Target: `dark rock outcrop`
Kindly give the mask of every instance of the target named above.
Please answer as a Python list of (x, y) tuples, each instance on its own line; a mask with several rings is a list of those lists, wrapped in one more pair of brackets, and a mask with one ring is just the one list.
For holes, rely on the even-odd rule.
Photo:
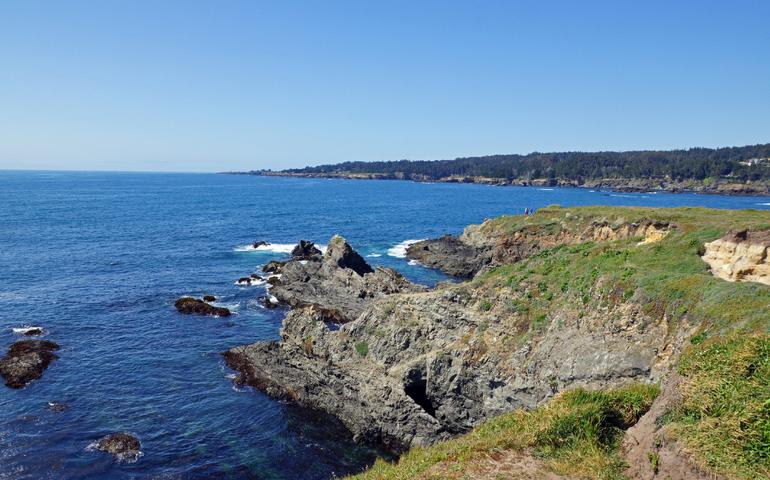
[(17, 389), (23, 387), (33, 380), (39, 379), (52, 361), (59, 357), (54, 353), (60, 346), (53, 342), (45, 340), (20, 340), (11, 345), (6, 355), (0, 361), (0, 375), (4, 378), (6, 386)]
[(214, 302), (218, 299), (215, 296), (211, 295), (204, 295), (201, 299), (205, 302)]
[(330, 241), (325, 254), (315, 256), (312, 261), (297, 259), (287, 262), (280, 270), (280, 277), (271, 277), (267, 279), (271, 286), (270, 291), (280, 302), (295, 308), (312, 305), (340, 312), (340, 316), (346, 321), (354, 320), (363, 310), (365, 305), (378, 297), (398, 292), (412, 292), (425, 291), (424, 287), (411, 283), (394, 270), (385, 268), (372, 269), (359, 254), (354, 251), (341, 236), (335, 236)]
[(108, 453), (114, 456), (115, 459), (121, 462), (132, 462), (137, 460), (141, 454), (141, 444), (137, 437), (128, 433), (122, 432), (108, 435), (100, 439), (92, 445), (94, 449)]
[(302, 259), (306, 260), (311, 258), (322, 253), (318, 248), (316, 248), (314, 243), (306, 240), (301, 240), (294, 248), (291, 253), (292, 257), (296, 259)]
[(262, 267), (262, 271), (266, 273), (280, 273), (283, 268), (287, 262), (279, 261), (271, 261)]
[(438, 269), (450, 275), (462, 278), (471, 278), (492, 260), (491, 249), (472, 246), (464, 242), (459, 237), (448, 235), (439, 238), (420, 241), (410, 245), (407, 249), (407, 257), (420, 263), (425, 266)]
[(207, 303), (202, 300), (191, 297), (182, 297), (175, 302), (175, 307), (180, 313), (187, 314), (191, 314), (215, 316), (225, 317), (231, 314), (230, 310), (224, 307), (217, 307)]
[(256, 249), (257, 248), (261, 246), (269, 246), (270, 244), (269, 242), (263, 241), (255, 241), (252, 245), (252, 247)]

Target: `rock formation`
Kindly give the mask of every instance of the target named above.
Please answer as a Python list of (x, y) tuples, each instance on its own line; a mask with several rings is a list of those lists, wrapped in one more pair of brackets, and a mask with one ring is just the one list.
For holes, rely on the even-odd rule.
[(187, 314), (191, 314), (215, 316), (225, 317), (231, 314), (230, 310), (224, 307), (217, 307), (205, 302), (202, 300), (191, 297), (182, 297), (175, 302), (175, 307), (180, 313)]
[(425, 291), (424, 287), (413, 284), (394, 270), (385, 268), (372, 269), (361, 256), (352, 249), (342, 237), (336, 236), (329, 241), (326, 253), (322, 255), (314, 255), (308, 259), (294, 259), (280, 267), (280, 276), (269, 277), (267, 282), (271, 284), (270, 292), (280, 302), (295, 308), (312, 305), (331, 311), (337, 311), (340, 317), (350, 321), (356, 318), (363, 310), (364, 306), (374, 298), (398, 292), (410, 292)]
[(728, 234), (722, 238), (705, 244), (705, 251), (702, 258), (709, 266), (713, 274), (718, 277), (730, 281), (746, 281), (763, 283), (770, 285), (770, 230), (762, 231), (751, 231), (743, 230)]
[(294, 248), (291, 253), (292, 257), (296, 259), (303, 259), (307, 260), (317, 255), (321, 255), (321, 251), (317, 248), (316, 248), (314, 243), (309, 241), (301, 240)]
[(117, 461), (124, 462), (132, 462), (137, 460), (142, 453), (140, 450), (141, 446), (140, 442), (137, 437), (128, 433), (122, 432), (108, 435), (100, 439), (92, 445), (94, 449), (112, 454)]
[(52, 361), (59, 357), (54, 353), (60, 346), (53, 342), (45, 340), (21, 340), (12, 344), (7, 353), (0, 361), (0, 375), (4, 378), (6, 386), (17, 389), (23, 387), (33, 380), (39, 379)]
[[(383, 444), (396, 450), (430, 443), (466, 431), (486, 419), (518, 407), (533, 407), (562, 389), (579, 386), (606, 387), (634, 380), (651, 381), (658, 379), (667, 350), (668, 323), (645, 312), (637, 302), (622, 302), (585, 312), (582, 306), (566, 304), (548, 314), (553, 319), (543, 331), (530, 329), (531, 320), (512, 314), (507, 307), (517, 300), (511, 291), (480, 283), (448, 285), (430, 292), (407, 281), (393, 270), (379, 268), (373, 271), (338, 235), (330, 240), (327, 252), (304, 261), (292, 260), (285, 264), (270, 291), (281, 302), (293, 307), (283, 322), (280, 342), (261, 342), (232, 349), (225, 353), (226, 364), (239, 372), (238, 381), (279, 397), (338, 416), (357, 439)], [(469, 275), (486, 265), (523, 258), (560, 242), (601, 241), (635, 237), (644, 239), (647, 232), (674, 228), (669, 224), (614, 222), (598, 222), (581, 231), (551, 229), (537, 233), (534, 229), (503, 235), (482, 226), (469, 227), (460, 239), (442, 239), (416, 247), (437, 259), (442, 255), (453, 256), (452, 270)]]

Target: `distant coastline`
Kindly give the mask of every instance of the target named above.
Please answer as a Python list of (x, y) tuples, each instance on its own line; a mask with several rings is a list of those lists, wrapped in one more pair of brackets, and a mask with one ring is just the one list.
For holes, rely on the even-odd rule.
[(657, 150), (541, 153), (511, 154), (456, 158), (452, 160), (409, 160), (365, 162), (359, 161), (276, 171), (268, 170), (229, 173), (269, 176), (382, 180), (409, 180), (418, 182), (469, 183), (502, 186), (573, 187), (631, 192), (661, 191), (675, 193), (685, 192), (751, 196), (770, 195), (770, 143), (735, 147), (713, 148), (696, 148), (661, 151)]
[(692, 193), (755, 196), (770, 196), (770, 181), (757, 181), (737, 182), (726, 180), (717, 180), (712, 182), (696, 180), (675, 181), (670, 179), (640, 178), (610, 178), (583, 180), (544, 178), (530, 179), (509, 179), (474, 176), (451, 176), (435, 178), (423, 175), (396, 173), (391, 174), (381, 173), (321, 172), (297, 172), (260, 170), (244, 172), (221, 172), (222, 174), (304, 178), (324, 178), (354, 180), (402, 180), (429, 183), (459, 183), (501, 186), (569, 187), (595, 189), (605, 189), (617, 192), (637, 192), (660, 191), (670, 193)]

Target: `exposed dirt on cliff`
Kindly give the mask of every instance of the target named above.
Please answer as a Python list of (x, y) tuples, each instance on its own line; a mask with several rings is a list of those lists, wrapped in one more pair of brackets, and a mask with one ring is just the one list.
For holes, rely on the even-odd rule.
[(705, 244), (705, 251), (702, 258), (709, 266), (714, 275), (727, 281), (745, 281), (762, 283), (770, 285), (770, 230), (760, 231), (741, 230), (736, 232), (732, 232), (722, 238)]

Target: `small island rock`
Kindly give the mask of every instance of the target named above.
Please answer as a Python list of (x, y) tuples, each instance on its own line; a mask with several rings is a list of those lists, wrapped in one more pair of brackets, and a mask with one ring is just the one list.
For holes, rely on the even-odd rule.
[(6, 386), (17, 389), (23, 387), (32, 381), (41, 377), (43, 372), (57, 356), (54, 351), (59, 349), (59, 345), (53, 342), (45, 340), (20, 340), (11, 345), (6, 355), (0, 361), (0, 375), (4, 378)]
[(130, 462), (136, 461), (141, 454), (140, 450), (141, 446), (140, 442), (137, 437), (128, 433), (122, 432), (108, 435), (98, 440), (92, 447), (98, 450), (112, 454), (116, 460)]
[(231, 314), (230, 310), (224, 307), (217, 307), (207, 303), (202, 300), (191, 297), (182, 297), (175, 302), (175, 307), (180, 313), (216, 316), (226, 317)]

